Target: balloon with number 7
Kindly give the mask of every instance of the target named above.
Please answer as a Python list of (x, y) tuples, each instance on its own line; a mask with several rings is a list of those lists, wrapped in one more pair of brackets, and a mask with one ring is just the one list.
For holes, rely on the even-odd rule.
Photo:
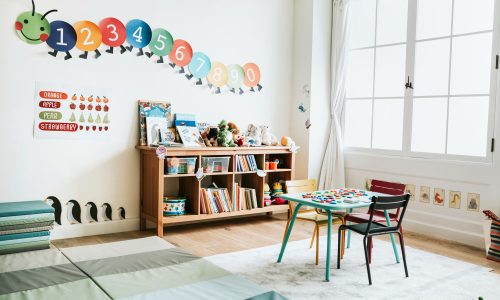
[(161, 28), (153, 29), (151, 41), (149, 44), (149, 48), (152, 52), (146, 52), (146, 56), (150, 57), (154, 54), (160, 57), (157, 61), (157, 63), (163, 63), (163, 56), (167, 56), (171, 52), (173, 45), (173, 38), (171, 34), (166, 30)]
[(205, 78), (209, 73), (211, 69), (211, 62), (209, 57), (205, 54), (201, 52), (195, 52), (188, 66), (189, 72), (192, 74), (186, 74), (186, 77), (190, 80), (193, 76), (199, 80), (196, 83), (196, 85), (202, 85), (202, 78)]
[(192, 49), (190, 45), (186, 40), (178, 39), (174, 41), (172, 50), (170, 52), (169, 57), (171, 62), (170, 65), (173, 69), (177, 66), (181, 67), (180, 73), (185, 73), (184, 67), (189, 64), (193, 55)]

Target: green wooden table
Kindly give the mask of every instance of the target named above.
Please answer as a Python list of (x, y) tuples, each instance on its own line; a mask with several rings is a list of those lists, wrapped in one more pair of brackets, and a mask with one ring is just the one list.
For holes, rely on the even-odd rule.
[[(354, 208), (370, 207), (371, 203), (371, 198), (374, 196), (390, 196), (385, 194), (370, 192), (365, 192), (368, 196), (354, 197), (353, 199), (360, 201), (356, 203), (337, 202), (336, 204), (322, 203), (314, 201), (310, 198), (305, 198), (301, 195), (305, 193), (289, 194), (282, 194), (280, 197), (286, 200), (297, 203), (291, 219), (289, 223), (289, 226), (285, 236), (277, 262), (280, 263), (282, 260), (295, 220), (300, 209), (303, 205), (319, 209), (325, 210), (327, 214), (328, 220), (327, 246), (326, 267), (326, 281), (330, 280), (331, 235), (332, 219), (332, 211), (344, 210), (351, 213)], [(395, 257), (397, 263), (400, 263), (395, 240), (391, 233), (391, 240)], [(387, 211), (384, 211), (387, 224), (390, 227), (390, 218)], [(348, 241), (350, 240), (350, 236), (348, 236)]]

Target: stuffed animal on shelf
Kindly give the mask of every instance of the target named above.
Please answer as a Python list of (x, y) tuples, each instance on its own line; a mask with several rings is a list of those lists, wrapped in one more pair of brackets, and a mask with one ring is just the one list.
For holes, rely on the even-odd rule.
[(231, 131), (229, 129), (227, 121), (223, 120), (218, 124), (218, 131), (217, 142), (219, 146), (224, 147), (236, 147), (236, 145), (233, 141), (233, 135)]
[(240, 147), (244, 146), (248, 146), (247, 145), (245, 142), (244, 136), (241, 132), (240, 128), (234, 123), (232, 122), (228, 122), (228, 127), (233, 136), (233, 141), (236, 145)]
[(286, 136), (282, 136), (281, 139), (281, 145), (284, 146), (289, 147), (290, 151), (294, 153), (298, 152), (297, 151), (300, 147), (296, 145), (296, 144), (291, 138), (291, 137)]
[(278, 181), (273, 183), (273, 193), (272, 191), (273, 204), (278, 205), (285, 204), (288, 202), (280, 197), (283, 193), (283, 188), (281, 182)]
[(211, 147), (217, 147), (218, 145), (217, 139), (218, 135), (218, 128), (216, 127), (207, 127), (201, 134), (206, 146)]
[(262, 133), (261, 128), (257, 126), (254, 124), (249, 124), (248, 127), (245, 138), (246, 143), (251, 146), (260, 146), (262, 143)]
[(270, 131), (268, 126), (266, 125), (261, 125), (260, 127), (262, 134), (261, 141), (263, 145), (272, 146), (276, 146), (278, 145), (278, 141), (276, 137)]

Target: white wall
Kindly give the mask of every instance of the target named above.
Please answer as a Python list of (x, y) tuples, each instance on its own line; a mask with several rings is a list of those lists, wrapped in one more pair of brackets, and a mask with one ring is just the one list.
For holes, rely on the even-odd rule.
[[(99, 59), (84, 60), (77, 58), (78, 50), (73, 50), (73, 59), (65, 62), (60, 56), (56, 59), (46, 53), (49, 49), (45, 44), (29, 45), (21, 41), (14, 31), (14, 22), (19, 13), (31, 10), (31, 1), (3, 0), (0, 15), (0, 34), (2, 41), (0, 52), (0, 135), (2, 142), (0, 161), (0, 202), (40, 199), (50, 195), (58, 196), (64, 203), (73, 198), (83, 204), (90, 200), (99, 204), (109, 201), (114, 207), (125, 206), (127, 217), (134, 221), (125, 226), (113, 224), (99, 224), (91, 229), (81, 230), (83, 225), (62, 226), (68, 230), (60, 236), (99, 233), (137, 228), (139, 209), (139, 168), (138, 151), (134, 149), (137, 138), (137, 99), (167, 100), (172, 102), (174, 112), (194, 113), (199, 121), (216, 122), (223, 118), (233, 121), (245, 128), (248, 123), (267, 123), (277, 135), (290, 135), (290, 106), (292, 71), (293, 1), (285, 0), (216, 0), (206, 1), (200, 0), (96, 1), (61, 1), (51, 0), (37, 1), (37, 11), (42, 12), (55, 8), (60, 11), (49, 15), (49, 20), (61, 19), (71, 23), (86, 19), (96, 22), (111, 15), (125, 22), (134, 18), (142, 18), (153, 27), (162, 27), (170, 31), (175, 38), (182, 38), (190, 42), (194, 50), (204, 51), (213, 60), (241, 64), (252, 61), (260, 65), (263, 89), (260, 93), (238, 95), (229, 94), (213, 95), (206, 89), (195, 86), (165, 64), (161, 65), (130, 53), (110, 55), (106, 53)], [(113, 108), (113, 131), (108, 141), (33, 140), (34, 84), (38, 80), (69, 83), (75, 85), (99, 85), (107, 87), (115, 101)]]

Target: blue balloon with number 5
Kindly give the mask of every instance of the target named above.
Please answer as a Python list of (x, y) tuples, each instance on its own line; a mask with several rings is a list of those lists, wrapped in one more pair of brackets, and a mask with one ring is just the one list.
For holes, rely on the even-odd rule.
[(152, 35), (152, 31), (149, 25), (145, 22), (139, 19), (133, 19), (126, 24), (126, 39), (129, 44), (137, 48), (144, 48), (150, 43)]
[(77, 36), (76, 32), (72, 25), (64, 21), (58, 20), (50, 23), (51, 33), (49, 37), (46, 42), (51, 48), (57, 51), (66, 52), (70, 50), (75, 47)]
[(209, 57), (205, 54), (201, 52), (195, 52), (192, 57), (191, 61), (188, 66), (189, 70), (194, 77), (199, 78), (205, 78), (209, 73), (211, 69), (211, 62)]

